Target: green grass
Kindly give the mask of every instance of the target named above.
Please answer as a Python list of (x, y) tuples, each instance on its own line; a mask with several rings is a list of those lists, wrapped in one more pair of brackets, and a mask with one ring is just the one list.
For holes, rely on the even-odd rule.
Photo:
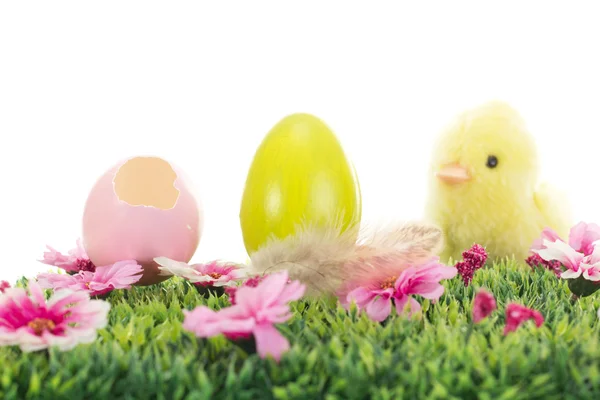
[[(423, 318), (410, 320), (394, 315), (382, 324), (372, 322), (363, 314), (347, 313), (332, 300), (293, 302), (294, 318), (280, 328), (293, 346), (279, 364), (245, 352), (222, 337), (200, 341), (182, 329), (183, 311), (203, 303), (215, 308), (229, 305), (225, 297), (204, 299), (186, 283), (176, 279), (151, 287), (115, 292), (108, 299), (112, 305), (109, 327), (101, 331), (97, 341), (65, 353), (57, 352), (24, 354), (15, 348), (0, 348), (0, 399), (89, 399), (93, 398), (120, 399), (390, 399), (585, 399), (600, 399), (600, 326), (596, 312), (600, 302), (597, 294), (573, 302), (568, 286), (548, 271), (519, 269), (512, 262), (488, 267), (477, 272), (472, 286), (465, 288), (459, 278), (444, 282), (447, 290), (437, 304), (423, 303)], [(546, 321), (539, 330), (530, 322), (511, 335), (503, 336), (504, 307), (511, 300), (541, 310)], [(475, 328), (467, 345), (465, 339), (474, 291), (479, 287), (486, 287), (496, 295), (499, 310)]]

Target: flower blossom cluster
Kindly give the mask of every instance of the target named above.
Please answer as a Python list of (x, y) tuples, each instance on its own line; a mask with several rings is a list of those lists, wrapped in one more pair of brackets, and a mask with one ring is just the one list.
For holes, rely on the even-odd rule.
[(36, 351), (54, 347), (64, 351), (69, 350), (80, 344), (93, 342), (97, 336), (97, 330), (103, 328), (107, 325), (107, 317), (110, 307), (108, 302), (101, 300), (91, 300), (88, 294), (82, 291), (60, 290), (55, 292), (47, 302), (41, 286), (34, 282), (28, 284), (29, 294), (24, 288), (12, 288), (6, 289), (4, 295), (0, 296), (0, 346), (19, 346), (23, 352)]
[(467, 287), (471, 282), (476, 271), (484, 266), (487, 260), (487, 253), (483, 247), (479, 244), (475, 244), (470, 248), (462, 253), (463, 261), (458, 262), (455, 266), (464, 283)]
[(63, 269), (68, 274), (50, 273), (42, 273), (37, 276), (37, 280), (42, 288), (55, 290), (64, 289), (79, 290), (87, 292), (92, 296), (103, 296), (117, 289), (128, 289), (142, 277), (143, 269), (135, 260), (128, 260), (120, 261), (108, 266), (95, 266), (88, 257), (79, 239), (76, 248), (69, 251), (67, 255), (61, 253), (48, 245), (49, 251), (45, 252), (43, 258), (40, 262)]
[(392, 313), (392, 304), (394, 304), (397, 314), (401, 315), (406, 312), (410, 315), (420, 311), (422, 305), (412, 296), (417, 295), (430, 300), (437, 301), (444, 292), (444, 286), (440, 285), (440, 281), (453, 278), (457, 273), (456, 268), (449, 267), (439, 262), (436, 256), (427, 262), (417, 265), (386, 264), (374, 267), (371, 276), (365, 277), (360, 281), (348, 283), (344, 291), (340, 292), (340, 300), (343, 306), (347, 308), (354, 302), (359, 310), (364, 310), (373, 321), (383, 321)]
[(274, 325), (285, 322), (292, 317), (288, 303), (302, 297), (305, 291), (305, 286), (298, 281), (289, 282), (287, 271), (270, 274), (254, 287), (242, 286), (236, 290), (236, 304), (216, 311), (204, 306), (199, 306), (191, 311), (184, 311), (185, 317), (183, 328), (192, 332), (198, 337), (207, 338), (222, 334), (230, 340), (249, 339), (254, 338), (256, 345), (256, 350), (261, 357), (272, 356), (275, 360), (279, 361), (282, 354), (290, 348), (289, 342), (277, 329)]
[(575, 279), (582, 277), (586, 280), (595, 282), (600, 281), (600, 246), (596, 245), (600, 238), (600, 226), (594, 223), (589, 224), (581, 222), (571, 228), (567, 243), (562, 239), (552, 230), (547, 228), (542, 233), (541, 238), (536, 241), (531, 248), (531, 251), (547, 262), (559, 262), (565, 269), (559, 276), (564, 279)]

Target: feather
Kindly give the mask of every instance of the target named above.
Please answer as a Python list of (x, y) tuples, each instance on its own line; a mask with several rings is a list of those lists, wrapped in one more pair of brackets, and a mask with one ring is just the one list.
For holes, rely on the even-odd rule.
[(346, 261), (353, 256), (355, 250), (357, 230), (352, 228), (344, 232), (337, 224), (333, 227), (325, 228), (310, 226), (297, 227), (297, 234), (288, 236), (283, 239), (273, 238), (264, 246), (250, 256), (250, 262), (248, 266), (248, 274), (256, 274), (260, 275), (284, 270), (288, 271), (290, 279), (298, 280), (307, 285), (307, 294), (317, 294), (331, 292), (339, 285), (342, 274), (341, 269)]
[(351, 229), (344, 231), (339, 224), (329, 228), (310, 226), (298, 227), (297, 234), (281, 239), (273, 238), (263, 247), (251, 255), (247, 268), (249, 274), (264, 274), (286, 269), (291, 279), (298, 280), (307, 285), (307, 295), (339, 293), (340, 288), (348, 288), (348, 283), (360, 281), (374, 275), (378, 276), (391, 273), (397, 273), (399, 269), (421, 261), (437, 253), (443, 246), (442, 231), (436, 226), (418, 222), (391, 224), (373, 229)]
[(443, 246), (443, 234), (440, 228), (432, 224), (420, 222), (407, 222), (405, 223), (392, 223), (387, 226), (377, 227), (370, 231), (365, 229), (359, 239), (357, 245), (361, 252), (372, 252), (380, 256), (387, 253), (402, 254), (409, 260), (420, 259), (439, 252)]

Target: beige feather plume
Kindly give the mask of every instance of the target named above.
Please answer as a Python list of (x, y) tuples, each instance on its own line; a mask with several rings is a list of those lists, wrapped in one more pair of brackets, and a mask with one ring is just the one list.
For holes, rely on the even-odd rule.
[(443, 235), (441, 230), (436, 226), (419, 222), (405, 222), (390, 224), (373, 229), (369, 228), (343, 231), (338, 223), (327, 229), (310, 226), (299, 227), (297, 234), (281, 239), (272, 238), (266, 245), (251, 255), (246, 273), (259, 275), (283, 270), (287, 270), (291, 279), (300, 281), (307, 285), (307, 295), (330, 294), (337, 293), (345, 282), (359, 280), (364, 276), (397, 272), (399, 268), (403, 268), (437, 254), (443, 246)]

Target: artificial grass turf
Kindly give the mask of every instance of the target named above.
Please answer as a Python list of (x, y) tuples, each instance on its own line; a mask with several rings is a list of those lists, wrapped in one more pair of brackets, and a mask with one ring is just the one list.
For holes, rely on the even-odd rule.
[[(565, 281), (556, 278), (550, 271), (517, 266), (515, 262), (505, 262), (476, 271), (472, 286), (465, 288), (459, 276), (449, 281), (441, 281), (447, 290), (436, 305), (423, 300), (422, 318), (408, 319), (394, 315), (381, 324), (369, 320), (366, 315), (343, 310), (334, 299), (304, 300), (291, 303), (294, 317), (279, 328), (292, 345), (279, 364), (247, 353), (221, 336), (206, 340), (197, 338), (182, 329), (183, 310), (202, 304), (217, 308), (228, 305), (227, 296), (203, 298), (188, 283), (175, 278), (156, 286), (113, 292), (107, 300), (112, 304), (108, 327), (100, 331), (97, 342), (63, 353), (56, 351), (25, 354), (16, 348), (0, 348), (0, 399), (116, 399), (382, 399), (418, 398), (437, 399), (600, 399), (600, 325), (596, 311), (600, 302), (597, 294), (574, 301)], [(505, 305), (512, 301), (537, 309), (545, 316), (545, 323), (538, 330), (531, 321), (507, 336), (503, 335)], [(467, 345), (466, 333), (471, 323), (471, 309), (474, 292), (484, 286), (496, 296), (498, 310), (474, 328)]]

